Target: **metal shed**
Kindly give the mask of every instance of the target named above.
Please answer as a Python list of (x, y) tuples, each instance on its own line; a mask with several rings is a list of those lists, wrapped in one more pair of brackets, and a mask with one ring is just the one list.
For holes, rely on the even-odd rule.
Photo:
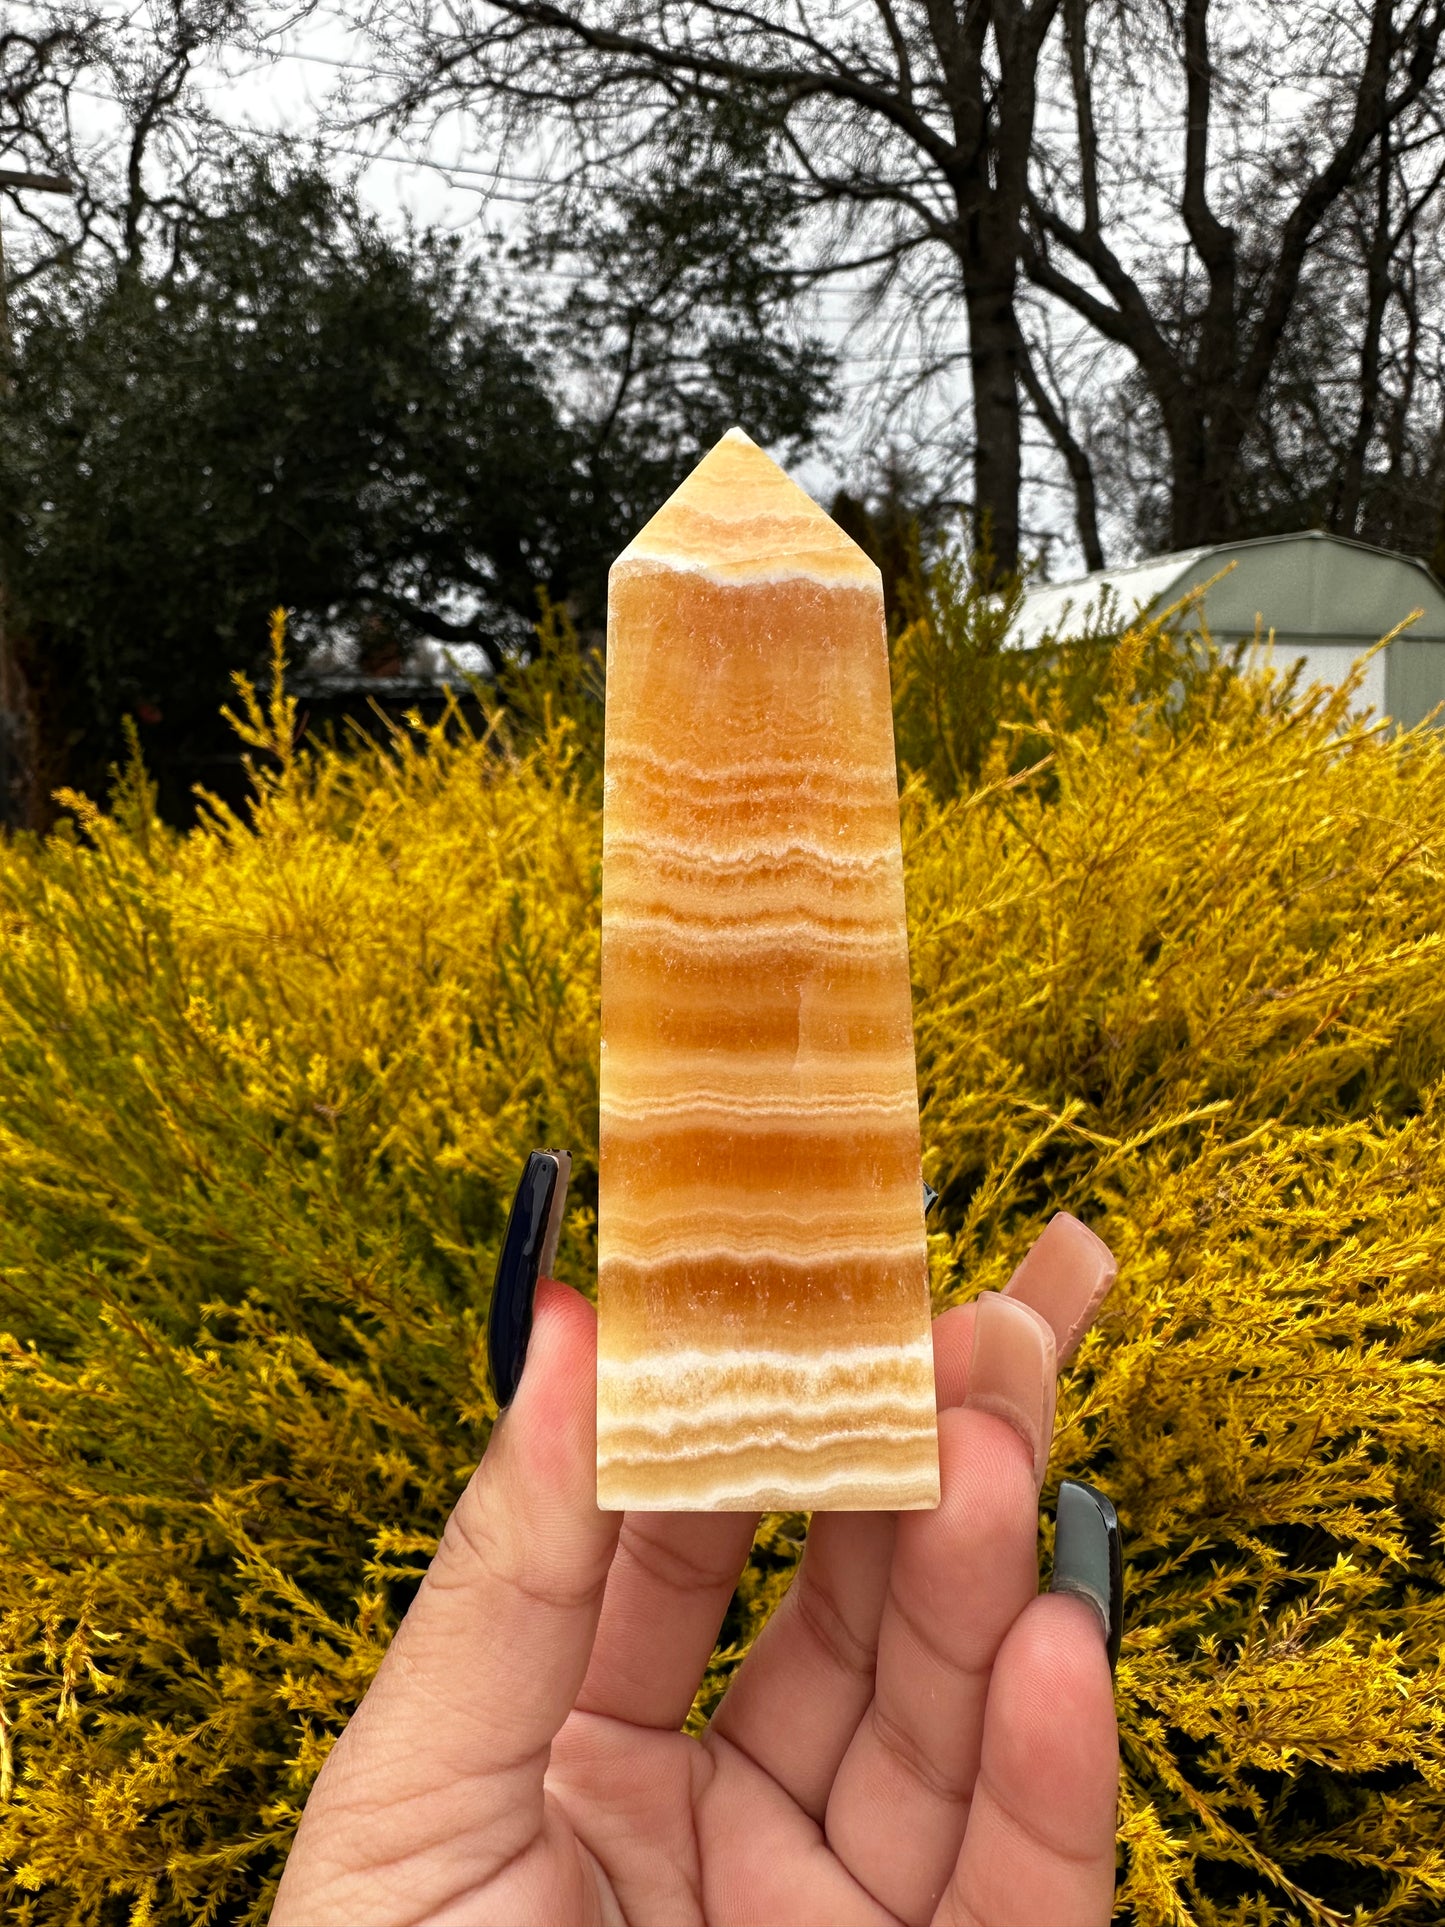
[(1056, 584), (1041, 584), (1028, 591), (1011, 640), (1023, 648), (1066, 635), (1091, 612), (1097, 617), (1106, 590), (1124, 622), (1141, 612), (1161, 611), (1232, 563), (1236, 566), (1207, 592), (1204, 611), (1211, 633), (1221, 642), (1253, 637), (1258, 616), (1266, 633), (1274, 628), (1274, 665), (1283, 669), (1303, 657), (1302, 683), (1338, 684), (1354, 659), (1418, 607), (1425, 614), (1370, 663), (1360, 695), (1361, 703), (1409, 728), (1445, 699), (1445, 587), (1419, 559), (1317, 530), (1290, 535), (1263, 537), (1173, 553)]

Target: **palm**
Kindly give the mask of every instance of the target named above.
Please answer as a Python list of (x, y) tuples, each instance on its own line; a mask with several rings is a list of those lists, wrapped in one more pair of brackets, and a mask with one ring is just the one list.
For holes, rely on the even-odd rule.
[(1111, 1915), (1116, 1741), (1109, 1670), (1083, 1601), (1037, 1593), (1037, 1486), (1024, 1442), (1002, 1418), (949, 1402), (966, 1379), (971, 1306), (936, 1324), (944, 1498), (936, 1513), (816, 1515), (799, 1576), (749, 1655), (700, 1741), (680, 1732), (752, 1540), (752, 1517), (629, 1514), (621, 1523), (579, 1500), (591, 1480), (589, 1307), (560, 1300), (533, 1345), (553, 1351), (545, 1370), (533, 1365), (373, 1686), (317, 1783), (272, 1923), (403, 1922), (509, 1927), (626, 1923), (631, 1927), (782, 1927), (786, 1924), (1103, 1927)]

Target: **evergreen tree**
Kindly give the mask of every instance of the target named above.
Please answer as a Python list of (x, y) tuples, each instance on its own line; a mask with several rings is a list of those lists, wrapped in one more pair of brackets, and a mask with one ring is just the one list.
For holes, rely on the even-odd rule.
[(389, 239), (346, 191), (314, 171), (279, 172), (259, 163), (245, 169), (211, 210), (187, 222), (164, 269), (141, 263), (33, 284), (18, 307), (16, 387), (0, 413), (0, 537), (11, 618), (48, 735), (50, 778), (92, 783), (122, 751), (121, 717), (135, 713), (158, 771), (226, 746), (216, 715), (236, 669), (254, 672), (265, 659), (268, 610), (290, 607), (295, 656), (302, 663), (322, 639), (352, 633), (375, 656), (403, 657), (419, 638), (478, 645), (492, 664), (529, 641), (538, 587), (585, 575), (606, 548), (583, 469), (582, 448), (503, 302), (451, 239)]

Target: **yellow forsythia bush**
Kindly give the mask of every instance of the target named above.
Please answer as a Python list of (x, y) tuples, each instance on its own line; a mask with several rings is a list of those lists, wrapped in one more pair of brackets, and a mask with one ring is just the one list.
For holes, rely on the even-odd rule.
[[(269, 704), (241, 685), (256, 799), (244, 821), (214, 801), (188, 837), (161, 827), (137, 761), (105, 813), (75, 795), (57, 832), (0, 848), (0, 1895), (14, 1923), (260, 1922), (313, 1775), (376, 1666), (494, 1417), (483, 1366), (486, 1297), (510, 1190), (529, 1147), (570, 1144), (578, 1171), (558, 1271), (585, 1284), (594, 1262), (600, 828), (593, 711), (574, 724), (545, 689), (513, 741), (409, 724), (390, 746), (294, 751), (279, 639)], [(1046, 1516), (1060, 1475), (1086, 1476), (1116, 1499), (1125, 1531), (1129, 1610), (1118, 1684), (1123, 1754), (1119, 1919), (1145, 1924), (1438, 1923), (1445, 1915), (1445, 876), (1445, 743), (1427, 732), (1392, 738), (1184, 650), (1157, 676), (1168, 634), (1128, 634), (1083, 706), (1046, 681), (982, 750), (978, 784), (941, 799), (916, 775), (903, 795), (927, 1173), (944, 1194), (929, 1227), (938, 1305), (999, 1285), (1052, 1209), (1071, 1207), (1121, 1256), (1120, 1284), (1061, 1385)], [(787, 1579), (803, 1522), (768, 1519), (693, 1718), (701, 1719)]]

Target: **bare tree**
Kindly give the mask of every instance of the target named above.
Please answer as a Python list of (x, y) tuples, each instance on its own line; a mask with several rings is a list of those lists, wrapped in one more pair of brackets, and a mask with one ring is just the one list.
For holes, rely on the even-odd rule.
[(966, 313), (973, 410), (973, 498), (1001, 567), (1018, 560), (1022, 377), (1016, 308), (1020, 228), (1026, 205), (1040, 52), (1061, 0), (878, 0), (846, 10), (813, 1), (760, 0), (741, 6), (709, 0), (376, 0), (368, 19), (373, 35), (407, 79), (388, 105), (394, 117), (475, 104), (502, 112), (513, 141), (560, 122), (569, 129), (584, 175), (646, 166), (671, 115), (748, 105), (770, 137), (772, 168), (817, 220), (820, 250), (797, 274), (800, 287), (842, 275), (870, 275), (875, 296), (906, 283), (906, 266), (922, 252), (947, 262), (942, 291)]
[(75, 182), (76, 193), (59, 208), (16, 195), (5, 213), (11, 239), (11, 288), (92, 259), (135, 268), (145, 248), (173, 248), (178, 226), (206, 202), (206, 187), (234, 154), (237, 141), (210, 110), (194, 82), (199, 62), (239, 30), (246, 16), (244, 0), (148, 0), (122, 18), (64, 0), (28, 9), (27, 28), (0, 27), (0, 158)]
[(1445, 158), (1421, 175), (1408, 154), (1397, 154), (1389, 129), (1380, 142), (1373, 175), (1341, 203), (1341, 243), (1326, 260), (1325, 287), (1312, 312), (1316, 338), (1303, 341), (1299, 360), (1315, 362), (1318, 390), (1327, 403), (1333, 389), (1325, 370), (1351, 367), (1349, 344), (1320, 341), (1317, 334), (1344, 315), (1355, 322), (1354, 378), (1334, 407), (1321, 410), (1329, 489), (1323, 516), (1325, 526), (1346, 534), (1363, 533), (1445, 560), (1445, 214), (1440, 191), (1445, 181)]
[[(1440, 0), (1375, 0), (1273, 9), (1222, 8), (1206, 0), (1064, 0), (1063, 57), (1074, 139), (1041, 143), (1022, 248), (1031, 281), (1121, 352), (1134, 371), (1120, 386), (1121, 439), (1131, 437), (1135, 459), (1160, 437), (1154, 468), (1165, 510), (1153, 537), (1179, 548), (1248, 532), (1256, 523), (1250, 482), (1272, 406), (1285, 390), (1319, 299), (1358, 303), (1356, 352), (1347, 354), (1354, 423), (1334, 472), (1330, 525), (1354, 527), (1379, 416), (1382, 332), (1405, 250), (1438, 203), (1444, 152), (1438, 108), (1445, 7)], [(1352, 219), (1356, 243), (1346, 262), (1337, 248)]]
[(1381, 167), (1338, 207), (1304, 276), (1300, 303), (1241, 453), (1238, 493), (1242, 518), (1254, 529), (1315, 526), (1445, 562), (1445, 251), (1445, 208), (1418, 215), (1418, 193), (1396, 168)]
[(57, 261), (72, 256), (81, 230), (68, 198), (65, 209), (21, 193), (20, 176), (27, 174), (75, 182), (78, 178), (76, 149), (70, 112), (73, 88), (95, 57), (100, 31), (96, 15), (58, 7), (51, 15), (38, 14), (28, 26), (0, 25), (0, 163), (12, 177), (0, 189), (0, 222), (27, 235), (19, 259), (9, 262), (6, 286), (18, 286)]
[[(1072, 486), (1079, 544), (1091, 566), (1102, 560), (1095, 396), (1062, 383), (1048, 343), (1063, 314), (1135, 374), (1119, 391), (1141, 446), (1162, 437), (1167, 505), (1161, 539), (1182, 546), (1238, 531), (1247, 512), (1251, 437), (1276, 382), (1337, 208), (1403, 164), (1410, 187), (1357, 265), (1367, 289), (1364, 342), (1383, 326), (1399, 253), (1439, 190), (1439, 92), (1445, 0), (1307, 0), (1283, 10), (1218, 0), (877, 0), (845, 8), (800, 0), (373, 0), (368, 25), (402, 80), (381, 108), (398, 124), (415, 113), (474, 108), (515, 147), (559, 126), (571, 137), (569, 187), (655, 168), (670, 119), (689, 113), (749, 111), (768, 137), (771, 174), (812, 218), (819, 245), (794, 271), (800, 290), (840, 275), (868, 275), (873, 299), (902, 298), (917, 321), (944, 311), (966, 321), (974, 512), (989, 521), (999, 564), (1018, 561), (1026, 416), (1041, 424)], [(1357, 509), (1378, 414), (1366, 399), (1377, 373), (1362, 357), (1354, 459), (1340, 479), (1339, 516)], [(1054, 315), (1053, 329), (1031, 326), (1020, 274)], [(925, 356), (914, 387), (950, 364), (945, 353)]]
[[(1125, 486), (1137, 497), (1130, 535), (1185, 546), (1297, 513), (1358, 530), (1380, 526), (1383, 473), (1433, 474), (1429, 235), (1445, 188), (1440, 98), (1445, 0), (1309, 0), (1266, 10), (1239, 0), (572, 0), (369, 0), (364, 21), (380, 51), (373, 93), (336, 111), (394, 125), (462, 110), (476, 116), (501, 165), (536, 183), (536, 207), (593, 207), (604, 189), (641, 212), (605, 300), (576, 308), (627, 338), (597, 364), (618, 372), (618, 406), (661, 367), (672, 317), (700, 313), (705, 281), (680, 193), (667, 255), (653, 248), (641, 188), (664, 196), (680, 165), (710, 168), (708, 248), (731, 276), (760, 231), (792, 237), (725, 312), (775, 314), (785, 286), (804, 296), (846, 277), (877, 316), (890, 303), (927, 343), (909, 378), (896, 363), (871, 385), (896, 401), (956, 364), (967, 368), (972, 410), (944, 424), (971, 462), (971, 508), (1002, 569), (1019, 561), (1024, 465), (1049, 449), (1071, 492), (1079, 548), (1097, 566)], [(242, 0), (148, 0), (122, 31), (85, 22), (56, 3), (66, 52), (43, 57), (50, 92), (31, 83), (35, 45), (0, 59), (0, 99), (21, 102), (34, 157), (83, 181), (72, 222), (44, 233), (33, 214), (24, 274), (68, 248), (102, 247), (122, 263), (178, 232), (197, 181), (224, 141), (190, 86), (197, 59), (255, 24)], [(63, 82), (100, 73), (122, 130), (104, 147), (76, 142)], [(745, 376), (746, 324), (733, 335), (694, 328), (684, 353), (727, 351)], [(739, 198), (771, 196), (769, 219), (727, 221), (727, 184)], [(1324, 448), (1327, 490), (1303, 491), (1299, 479)], [(805, 341), (797, 350), (798, 392), (819, 367)], [(1348, 330), (1319, 358), (1331, 318), (1349, 316)], [(572, 233), (605, 238), (607, 225), (577, 214)], [(788, 380), (767, 392), (785, 422)], [(696, 378), (676, 359), (674, 393)]]

